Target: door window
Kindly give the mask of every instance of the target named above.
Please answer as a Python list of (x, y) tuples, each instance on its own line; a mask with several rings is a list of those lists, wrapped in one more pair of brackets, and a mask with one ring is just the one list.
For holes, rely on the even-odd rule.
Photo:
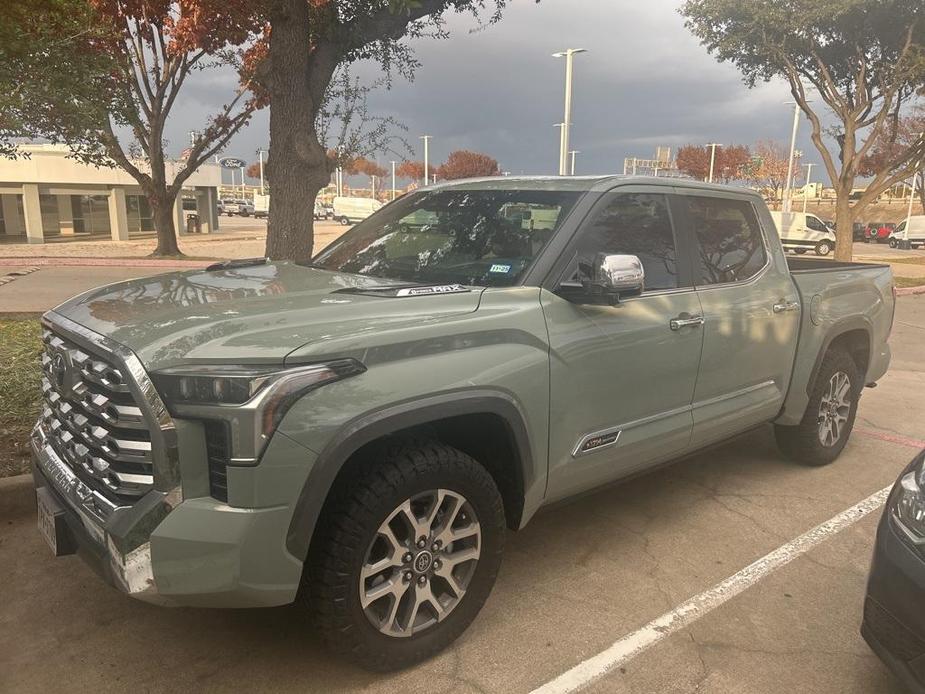
[(685, 196), (688, 203), (689, 217), (695, 243), (694, 278), (698, 286), (744, 281), (754, 276), (765, 266), (767, 258), (762, 237), (754, 209), (750, 203), (745, 201), (707, 197)]
[(662, 195), (635, 193), (613, 194), (603, 208), (595, 212), (590, 222), (582, 230), (577, 249), (578, 267), (572, 274), (572, 281), (586, 281), (591, 279), (593, 260), (598, 253), (636, 255), (644, 266), (646, 291), (671, 289), (679, 287), (676, 244), (666, 198)]
[(806, 217), (806, 224), (808, 228), (814, 231), (820, 231), (824, 232), (829, 230), (827, 228), (818, 218), (808, 215)]

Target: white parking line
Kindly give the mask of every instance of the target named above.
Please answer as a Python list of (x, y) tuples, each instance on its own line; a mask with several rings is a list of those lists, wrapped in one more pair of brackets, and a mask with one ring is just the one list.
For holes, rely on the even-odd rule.
[(534, 690), (531, 694), (562, 694), (576, 691), (592, 683), (674, 633), (691, 624), (802, 554), (807, 552), (833, 535), (852, 525), (883, 505), (892, 485), (873, 494), (862, 501), (769, 553), (733, 575), (650, 622), (638, 630), (619, 639), (604, 651), (582, 662), (550, 681)]

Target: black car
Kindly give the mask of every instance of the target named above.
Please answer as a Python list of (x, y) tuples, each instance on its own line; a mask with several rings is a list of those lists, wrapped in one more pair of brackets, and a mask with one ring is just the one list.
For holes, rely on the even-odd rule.
[(865, 602), (861, 634), (872, 649), (912, 692), (925, 693), (925, 574), (925, 451), (922, 451), (903, 471), (888, 498), (884, 513), (879, 524)]

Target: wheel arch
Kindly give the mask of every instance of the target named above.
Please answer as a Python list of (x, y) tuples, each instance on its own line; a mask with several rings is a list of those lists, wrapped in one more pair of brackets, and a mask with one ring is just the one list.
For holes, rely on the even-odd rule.
[(364, 463), (360, 452), (386, 437), (398, 435), (432, 435), (472, 456), (492, 474), (502, 494), (508, 526), (513, 529), (520, 527), (524, 505), (525, 491), (535, 478), (534, 459), (524, 415), (514, 398), (505, 392), (493, 390), (478, 390), (441, 394), (394, 405), (362, 415), (345, 424), (326, 446), (313, 466), (295, 504), (286, 539), (288, 552), (304, 561), (308, 555), (316, 525), (331, 494)]
[(813, 367), (806, 385), (806, 391), (807, 395), (811, 392), (823, 360), (827, 352), (834, 347), (844, 346), (854, 360), (864, 380), (869, 366), (873, 340), (873, 327), (866, 318), (859, 316), (845, 319), (834, 324), (828, 331), (816, 356)]

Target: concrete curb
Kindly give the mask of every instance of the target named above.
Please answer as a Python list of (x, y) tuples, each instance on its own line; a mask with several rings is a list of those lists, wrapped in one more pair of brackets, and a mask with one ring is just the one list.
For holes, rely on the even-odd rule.
[(896, 292), (897, 296), (905, 296), (910, 295), (925, 294), (925, 285), (921, 286), (900, 288), (897, 288)]
[(32, 476), (28, 473), (0, 479), (0, 520), (10, 519), (34, 513), (35, 509), (35, 501)]
[(10, 257), (0, 257), (0, 266), (95, 266), (128, 267), (179, 268), (203, 268), (220, 261), (214, 260), (176, 260), (141, 258), (95, 258), (33, 257), (22, 258)]

